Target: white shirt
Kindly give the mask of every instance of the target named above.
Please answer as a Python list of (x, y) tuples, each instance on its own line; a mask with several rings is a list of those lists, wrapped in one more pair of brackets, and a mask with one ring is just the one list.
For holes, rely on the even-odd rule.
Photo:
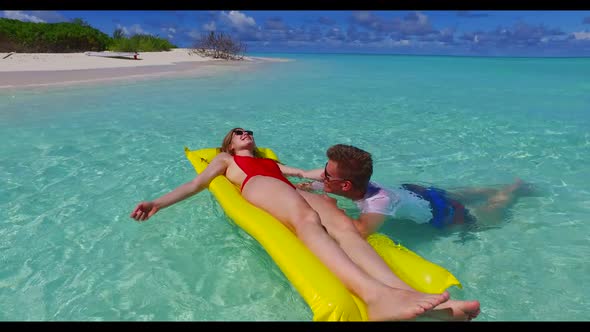
[[(353, 201), (360, 210), (362, 214), (371, 213), (386, 215), (398, 219), (410, 220), (420, 224), (429, 222), (433, 217), (432, 211), (429, 202), (423, 199), (412, 192), (401, 187), (393, 188), (386, 188), (374, 182), (370, 182), (368, 186), (367, 191), (362, 199)], [(312, 183), (312, 189), (317, 190), (323, 189), (323, 183), (317, 181)]]

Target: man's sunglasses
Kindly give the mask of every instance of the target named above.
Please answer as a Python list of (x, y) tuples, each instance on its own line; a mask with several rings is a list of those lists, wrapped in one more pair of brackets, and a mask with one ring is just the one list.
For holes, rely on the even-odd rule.
[(240, 136), (243, 135), (244, 132), (251, 136), (253, 136), (253, 131), (249, 130), (235, 130), (233, 131), (236, 135)]
[(328, 174), (327, 167), (328, 163), (325, 164), (324, 173), (324, 181), (348, 181), (347, 179), (341, 178), (333, 177)]

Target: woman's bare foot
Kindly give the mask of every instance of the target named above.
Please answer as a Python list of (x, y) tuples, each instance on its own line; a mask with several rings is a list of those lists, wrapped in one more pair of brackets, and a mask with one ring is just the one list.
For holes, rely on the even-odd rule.
[(479, 315), (480, 311), (480, 304), (478, 300), (468, 301), (453, 300), (449, 300), (436, 307), (432, 310), (424, 314), (424, 316), (431, 318), (448, 321), (469, 321), (475, 318)]
[(387, 287), (383, 291), (378, 293), (375, 299), (367, 302), (369, 320), (374, 321), (388, 321), (413, 320), (436, 307), (449, 300), (449, 295), (448, 290), (441, 294), (429, 294), (413, 291)]

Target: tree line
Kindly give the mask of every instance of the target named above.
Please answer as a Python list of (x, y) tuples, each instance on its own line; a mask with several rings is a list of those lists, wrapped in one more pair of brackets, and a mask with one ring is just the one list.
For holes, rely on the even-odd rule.
[[(53, 23), (42, 23), (24, 22), (12, 19), (0, 18), (0, 52), (43, 53), (67, 53), (91, 51), (141, 52), (160, 51), (167, 51), (177, 47), (165, 38), (161, 38), (147, 34), (136, 34), (127, 38), (121, 29), (116, 29), (111, 37), (91, 26), (86, 22), (78, 18), (69, 22)], [(242, 60), (246, 51), (246, 45), (240, 41), (223, 32), (209, 32), (196, 40), (190, 52), (207, 57), (230, 60)]]
[(112, 37), (91, 26), (80, 19), (75, 19), (70, 22), (52, 23), (42, 23), (24, 22), (12, 19), (0, 18), (0, 52), (47, 53), (66, 53), (92, 51), (127, 51), (131, 52), (148, 51), (166, 51), (176, 47), (166, 39), (144, 34), (137, 34), (128, 38), (123, 35), (121, 30), (116, 30)]

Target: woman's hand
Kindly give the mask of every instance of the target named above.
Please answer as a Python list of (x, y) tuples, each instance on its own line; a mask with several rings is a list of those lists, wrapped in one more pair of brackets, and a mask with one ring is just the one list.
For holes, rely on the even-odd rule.
[(159, 209), (154, 202), (140, 202), (133, 211), (130, 216), (132, 218), (136, 220), (137, 221), (144, 221), (148, 219), (156, 213)]

